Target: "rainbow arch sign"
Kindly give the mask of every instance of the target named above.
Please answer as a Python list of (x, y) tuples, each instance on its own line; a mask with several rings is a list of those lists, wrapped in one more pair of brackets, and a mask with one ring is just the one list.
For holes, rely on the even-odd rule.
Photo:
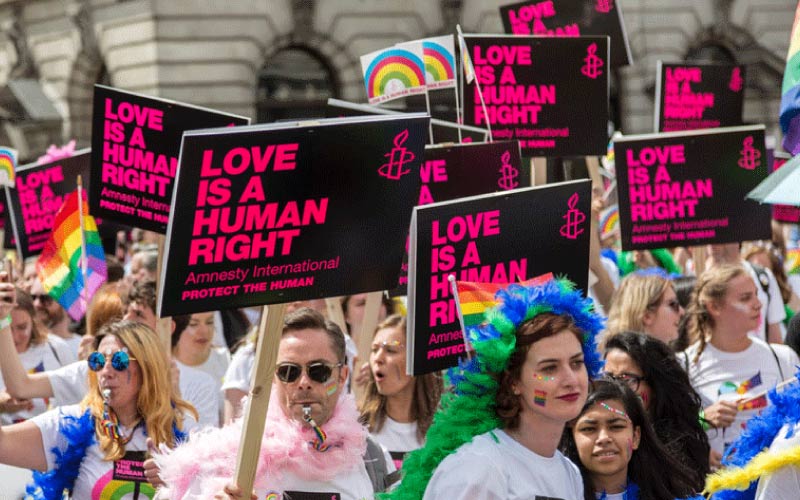
[(402, 97), (426, 92), (425, 72), (423, 58), (422, 41), (404, 43), (402, 47), (395, 47), (374, 52), (360, 57), (366, 87), (369, 104), (378, 104)]
[(17, 164), (17, 151), (7, 147), (0, 146), (0, 186), (15, 187), (15, 172)]
[(452, 34), (440, 37), (423, 39), (423, 58), (426, 75), (426, 81), (428, 90), (448, 88), (452, 88), (456, 86), (455, 71), (455, 51), (453, 38)]

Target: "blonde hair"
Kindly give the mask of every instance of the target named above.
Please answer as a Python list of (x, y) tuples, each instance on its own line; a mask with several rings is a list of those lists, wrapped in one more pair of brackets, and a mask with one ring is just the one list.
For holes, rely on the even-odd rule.
[(747, 271), (740, 265), (733, 265), (725, 264), (708, 269), (699, 277), (692, 295), (687, 312), (688, 320), (686, 325), (690, 343), (700, 342), (697, 353), (692, 362), (697, 363), (713, 331), (714, 323), (708, 311), (708, 304), (712, 302), (719, 304), (723, 301), (732, 280), (742, 275), (746, 275)]
[(86, 316), (86, 334), (95, 336), (102, 326), (110, 322), (121, 320), (125, 314), (125, 305), (119, 293), (115, 283), (106, 283), (95, 293), (90, 302)]
[(645, 332), (644, 316), (648, 309), (657, 305), (666, 291), (671, 286), (671, 281), (662, 276), (655, 274), (648, 274), (632, 273), (625, 277), (618, 288), (612, 296), (604, 340), (614, 335), (627, 331)]
[[(414, 391), (411, 403), (411, 416), (417, 423), (417, 437), (421, 442), (424, 438), (432, 422), (434, 413), (438, 407), (443, 388), (443, 383), (440, 374), (436, 372), (413, 377)], [(387, 418), (387, 397), (379, 393), (371, 370), (361, 405), (361, 422), (368, 427), (369, 431), (375, 433), (381, 430)], [(401, 331), (406, 337), (406, 318), (398, 314), (393, 314), (388, 317), (376, 327), (375, 333), (383, 329), (395, 329)]]
[[(141, 375), (141, 384), (137, 397), (137, 410), (144, 422), (147, 435), (157, 447), (163, 444), (169, 447), (175, 447), (175, 436), (173, 432), (173, 423), (182, 430), (185, 413), (189, 413), (198, 418), (196, 410), (188, 403), (175, 394), (170, 378), (169, 362), (156, 333), (146, 325), (130, 321), (121, 321), (104, 325), (96, 335), (95, 347), (104, 336), (113, 336), (128, 349), (130, 355), (138, 364)], [(95, 420), (95, 432), (97, 440), (106, 460), (117, 460), (123, 457), (126, 448), (120, 442), (105, 435), (102, 428), (102, 420), (104, 403), (98, 383), (97, 372), (89, 371), (88, 379), (89, 391), (81, 403), (82, 407), (90, 410)]]

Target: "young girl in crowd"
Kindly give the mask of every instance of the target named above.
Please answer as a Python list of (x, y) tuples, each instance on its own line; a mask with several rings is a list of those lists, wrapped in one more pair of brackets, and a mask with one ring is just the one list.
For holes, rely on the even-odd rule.
[(645, 271), (640, 271), (630, 274), (624, 278), (612, 298), (608, 319), (606, 338), (624, 331), (634, 331), (646, 333), (666, 343), (670, 343), (678, 338), (678, 325), (684, 312), (678, 301), (672, 282), (665, 273), (652, 269)]
[(399, 470), (405, 454), (422, 446), (440, 399), (442, 391), (442, 380), (436, 372), (415, 377), (406, 374), (406, 318), (400, 315), (391, 315), (378, 326), (372, 344), (370, 358), (370, 378), (366, 388), (366, 393), (361, 406), (362, 422), (367, 425), (373, 438), (387, 449)]
[(697, 491), (702, 490), (706, 476), (709, 472), (709, 446), (707, 436), (698, 418), (701, 408), (701, 399), (692, 387), (687, 375), (668, 346), (659, 340), (644, 334), (632, 332), (624, 332), (610, 338), (605, 345), (605, 376), (625, 384), (639, 395), (657, 436), (671, 455), (685, 466), (692, 476), (692, 484)]
[(512, 499), (555, 498), (567, 500), (583, 500), (583, 489), (578, 469), (556, 449), (565, 425), (578, 415), (586, 399), (590, 375), (595, 376), (602, 365), (596, 350), (595, 335), (602, 327), (602, 319), (593, 312), (591, 301), (585, 299), (565, 280), (552, 280), (543, 285), (530, 287), (512, 285), (497, 294), (502, 303), (488, 314), (489, 324), (466, 331), (475, 354), (464, 365), (447, 373), (455, 392), (443, 395), (442, 405), (428, 433), (425, 446), (407, 455), (403, 464), (403, 482), (389, 497), (395, 499), (439, 499), (456, 500), (482, 498)]
[(766, 397), (760, 394), (793, 375), (798, 356), (789, 347), (768, 344), (747, 334), (761, 328), (761, 303), (757, 296), (756, 283), (741, 265), (720, 265), (706, 271), (698, 280), (689, 310), (687, 329), (693, 343), (680, 358), (685, 365), (692, 385), (701, 397), (704, 408), (704, 418), (711, 425), (708, 434), (711, 448), (710, 463), (712, 469), (719, 467), (723, 452), (740, 434), (747, 420), (768, 405)]
[(593, 388), (576, 421), (565, 431), (562, 446), (565, 455), (578, 465), (583, 479), (585, 500), (670, 500), (694, 495), (695, 490), (688, 469), (673, 458), (662, 445), (654, 432), (639, 397), (625, 385), (603, 380), (594, 382)]

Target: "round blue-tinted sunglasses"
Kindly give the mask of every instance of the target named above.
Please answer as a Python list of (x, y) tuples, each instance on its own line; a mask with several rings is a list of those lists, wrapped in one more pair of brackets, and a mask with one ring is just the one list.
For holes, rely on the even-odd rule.
[[(124, 371), (128, 369), (131, 360), (137, 360), (131, 356), (125, 351), (121, 350), (114, 353), (111, 357), (111, 366), (117, 371)], [(106, 363), (106, 356), (99, 351), (95, 351), (90, 354), (87, 360), (90, 369), (96, 372), (102, 370)]]

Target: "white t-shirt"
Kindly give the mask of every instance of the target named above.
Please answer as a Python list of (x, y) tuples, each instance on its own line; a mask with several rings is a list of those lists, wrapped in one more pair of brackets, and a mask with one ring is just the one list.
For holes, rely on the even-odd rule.
[(517, 442), (501, 430), (497, 429), (478, 436), (444, 459), (435, 471), (425, 491), (424, 500), (531, 500), (545, 497), (549, 500), (583, 500), (583, 483), (578, 468), (558, 451), (550, 458), (538, 455)]
[[(104, 460), (104, 456), (96, 442), (87, 448), (85, 457), (81, 464), (79, 473), (74, 485), (72, 499), (99, 500), (114, 497), (132, 486), (139, 491), (138, 500), (153, 499), (156, 490), (144, 478), (142, 466), (147, 448), (144, 425), (140, 425), (133, 430), (120, 426), (122, 434), (126, 436), (133, 432), (132, 440), (125, 446), (126, 454), (124, 459), (111, 462)], [(60, 423), (65, 415), (80, 417), (84, 411), (77, 405), (71, 405), (39, 415), (31, 419), (41, 430), (43, 449), (46, 455), (48, 471), (55, 467), (55, 456), (52, 451), (53, 446), (65, 451), (67, 443), (60, 431)], [(135, 495), (119, 498), (134, 499)]]
[(757, 295), (762, 305), (761, 312), (761, 323), (759, 329), (749, 334), (765, 341), (764, 326), (764, 320), (769, 324), (779, 323), (781, 325), (782, 337), (785, 338), (786, 331), (782, 323), (786, 315), (779, 285), (771, 270), (767, 268), (763, 268), (769, 282), (768, 284), (769, 296), (764, 290), (754, 269), (747, 263), (742, 264), (747, 270), (756, 284)]
[(237, 350), (232, 357), (231, 361), (224, 376), (224, 381), (222, 385), (222, 390), (233, 389), (237, 389), (248, 393), (250, 389), (252, 371), (255, 359), (255, 347), (253, 343), (248, 343)]
[[(255, 488), (256, 499), (329, 500), (370, 500), (374, 498), (372, 485), (363, 462), (359, 462), (351, 471), (339, 475), (329, 481), (317, 481), (300, 478), (293, 474), (288, 472), (275, 479), (266, 488)], [(200, 490), (200, 481), (194, 481), (181, 500), (193, 500), (201, 498), (209, 498), (209, 492)]]
[[(70, 348), (67, 343), (57, 337), (49, 336), (46, 342), (38, 345), (32, 345), (24, 352), (18, 355), (23, 368), (30, 374), (38, 373), (59, 368), (62, 363), (71, 363), (75, 356), (70, 354)], [(49, 398), (34, 398), (32, 401), (33, 409), (28, 411), (21, 411), (13, 413), (0, 413), (0, 421), (4, 425), (20, 422), (28, 419), (43, 412), (57, 404)], [(0, 373), (0, 390), (5, 390), (4, 381)]]
[(208, 359), (204, 363), (191, 367), (193, 368), (207, 373), (213, 377), (220, 387), (221, 385), (227, 369), (230, 363), (230, 354), (227, 348), (215, 348), (217, 347), (211, 349)]
[(387, 416), (383, 426), (379, 432), (370, 434), (372, 438), (387, 450), (396, 468), (400, 470), (404, 456), (407, 452), (415, 450), (421, 447), (425, 443), (417, 439), (417, 430), (418, 426), (416, 421), (409, 423), (403, 423), (395, 421)]
[[(201, 426), (212, 425), (219, 426), (219, 419), (217, 395), (217, 383), (207, 374), (182, 365), (176, 361), (180, 373), (179, 388), (182, 398), (197, 408), (199, 417), (198, 421)], [(49, 372), (48, 376), (54, 395), (61, 405), (69, 405), (79, 403), (84, 397), (88, 390), (88, 383), (87, 378), (89, 370), (87, 361), (78, 361)]]
[[(781, 365), (782, 375), (775, 358), (767, 343), (752, 337), (752, 344), (742, 352), (722, 352), (708, 342), (697, 364), (692, 362), (700, 344), (691, 345), (684, 353), (688, 356), (689, 364), (688, 376), (693, 387), (701, 397), (703, 409), (720, 400), (733, 401), (757, 395), (774, 387), (784, 379), (794, 375), (794, 366), (800, 362), (797, 355), (791, 348), (781, 345), (771, 345)], [(707, 432), (711, 449), (722, 453), (727, 446), (738, 438), (746, 424), (747, 420), (759, 413), (767, 404), (766, 395), (752, 405), (752, 409), (746, 409), (738, 412), (732, 425), (723, 429), (709, 429)]]
[[(784, 467), (771, 474), (762, 477), (759, 482), (755, 497), (755, 500), (782, 500), (797, 499), (800, 494), (800, 464), (796, 464)], [(772, 452), (779, 452), (800, 446), (800, 423), (794, 426), (794, 435), (790, 438), (785, 437), (789, 428), (787, 424), (780, 430), (778, 435), (773, 441), (769, 449)]]
[(70, 333), (68, 337), (62, 337), (51, 332), (48, 332), (48, 338), (56, 338), (66, 343), (68, 347), (71, 358), (62, 364), (67, 364), (73, 361), (77, 360), (77, 357), (81, 340), (82, 339), (80, 335)]

